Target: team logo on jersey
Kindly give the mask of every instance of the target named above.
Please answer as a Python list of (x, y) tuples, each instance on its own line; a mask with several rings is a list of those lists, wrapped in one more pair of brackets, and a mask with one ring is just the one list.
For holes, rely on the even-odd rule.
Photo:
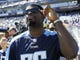
[(37, 39), (32, 39), (33, 43), (32, 41), (30, 48), (38, 48), (38, 45), (36, 45)]
[(37, 39), (32, 39), (32, 40), (35, 44), (37, 41)]

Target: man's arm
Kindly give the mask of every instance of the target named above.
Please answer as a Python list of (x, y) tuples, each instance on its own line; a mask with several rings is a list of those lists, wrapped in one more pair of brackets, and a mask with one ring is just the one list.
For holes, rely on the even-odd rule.
[(47, 7), (43, 10), (44, 14), (44, 16), (45, 16), (53, 23), (55, 28), (58, 33), (59, 40), (60, 44), (60, 48), (62, 53), (65, 57), (70, 59), (71, 58), (75, 58), (77, 55), (78, 50), (78, 46), (76, 42), (70, 34), (63, 25), (61, 21), (58, 20), (59, 17), (57, 15), (54, 9), (52, 9), (48, 3), (46, 3)]
[(63, 25), (61, 21), (59, 21), (55, 23), (55, 26), (56, 30), (58, 33), (60, 45), (60, 48), (63, 55), (68, 58), (75, 58), (77, 55), (78, 50), (78, 46), (76, 42), (70, 34)]

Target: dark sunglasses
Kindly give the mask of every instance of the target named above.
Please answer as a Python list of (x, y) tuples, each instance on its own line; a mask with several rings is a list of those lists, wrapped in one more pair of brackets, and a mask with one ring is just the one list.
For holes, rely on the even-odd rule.
[(30, 13), (28, 12), (35, 13), (39, 12), (41, 11), (37, 8), (33, 8), (33, 9), (26, 10), (25, 13), (26, 14)]

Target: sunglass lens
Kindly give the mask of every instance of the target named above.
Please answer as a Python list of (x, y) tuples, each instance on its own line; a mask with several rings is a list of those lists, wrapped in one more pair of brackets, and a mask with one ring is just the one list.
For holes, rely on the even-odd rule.
[(26, 14), (30, 13), (28, 12), (35, 13), (39, 12), (39, 9), (36, 8), (32, 8), (34, 9), (26, 10)]

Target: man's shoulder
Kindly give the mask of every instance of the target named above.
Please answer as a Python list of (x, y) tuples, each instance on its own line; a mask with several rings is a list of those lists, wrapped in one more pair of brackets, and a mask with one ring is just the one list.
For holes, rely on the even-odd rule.
[(27, 31), (24, 32), (14, 37), (11, 41), (11, 43), (21, 38), (23, 38), (27, 36), (28, 36), (29, 32)]

